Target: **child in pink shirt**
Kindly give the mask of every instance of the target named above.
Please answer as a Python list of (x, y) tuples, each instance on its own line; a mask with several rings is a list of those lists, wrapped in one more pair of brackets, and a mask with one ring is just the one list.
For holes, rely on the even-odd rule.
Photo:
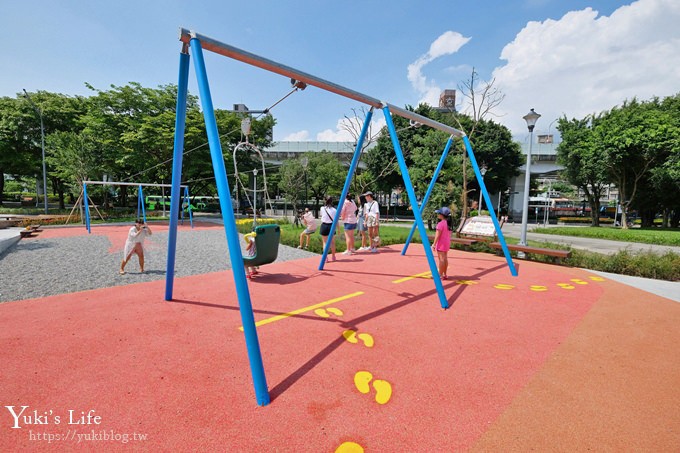
[(436, 251), (439, 259), (439, 273), (442, 280), (447, 280), (448, 256), (447, 256), (450, 246), (452, 226), (451, 212), (448, 207), (443, 207), (435, 211), (438, 216), (439, 221), (436, 227), (436, 232), (432, 247), (433, 251)]

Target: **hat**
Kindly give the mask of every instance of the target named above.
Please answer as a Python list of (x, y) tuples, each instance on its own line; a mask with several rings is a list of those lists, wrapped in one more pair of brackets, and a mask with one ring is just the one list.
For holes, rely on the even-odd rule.
[(443, 207), (435, 211), (435, 213), (444, 215), (446, 217), (450, 216), (451, 212), (449, 208), (447, 207)]
[(363, 194), (361, 195), (364, 196), (369, 196), (373, 197), (373, 192), (369, 191), (368, 191)]

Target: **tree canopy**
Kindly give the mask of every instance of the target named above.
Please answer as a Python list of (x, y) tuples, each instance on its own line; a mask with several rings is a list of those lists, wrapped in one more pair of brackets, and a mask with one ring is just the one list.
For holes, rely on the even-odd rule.
[[(124, 86), (112, 86), (104, 91), (88, 85), (94, 94), (89, 97), (75, 97), (41, 91), (30, 96), (41, 111), (45, 122), (47, 171), (53, 192), (58, 194), (63, 208), (65, 191), (78, 191), (84, 179), (102, 180), (105, 174), (112, 180), (122, 182), (168, 183), (171, 177), (177, 86), (171, 85), (148, 88), (132, 82)], [(41, 169), (40, 121), (32, 107), (21, 94), (16, 99), (7, 97), (0, 98), (0, 181), (4, 181), (4, 173), (17, 179), (39, 175)], [(188, 95), (183, 166), (184, 182), (194, 184), (193, 193), (215, 193), (214, 175), (206, 137), (204, 120), (195, 96)], [(234, 167), (230, 150), (241, 140), (241, 114), (217, 109), (215, 115), (220, 132), (227, 173), (233, 175)], [(274, 119), (270, 115), (253, 120), (251, 142), (263, 146), (269, 146), (269, 131), (273, 127)], [(247, 165), (252, 159), (246, 152), (237, 157)], [(126, 189), (121, 186), (121, 203), (126, 203)], [(0, 201), (4, 187), (0, 184)]]
[(641, 214), (643, 225), (651, 226), (654, 215), (661, 210), (666, 217), (672, 215), (672, 223), (677, 226), (680, 216), (680, 139), (680, 122), (679, 118), (680, 94), (660, 100), (656, 98), (649, 101), (639, 101), (635, 99), (596, 115), (590, 115), (582, 119), (560, 119), (558, 129), (561, 133), (563, 141), (558, 147), (558, 161), (565, 166), (564, 175), (568, 181), (584, 190), (593, 207), (593, 225), (597, 225), (597, 210), (602, 186), (613, 184), (618, 188), (623, 212), (621, 221), (623, 228), (627, 227), (626, 216), (631, 209)]

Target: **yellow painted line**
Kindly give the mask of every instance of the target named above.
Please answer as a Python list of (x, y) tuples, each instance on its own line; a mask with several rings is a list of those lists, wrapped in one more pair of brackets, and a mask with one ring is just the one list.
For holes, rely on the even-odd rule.
[[(316, 304), (311, 306), (306, 307), (259, 321), (255, 323), (257, 327), (271, 323), (306, 312), (310, 311), (345, 300), (365, 294), (362, 290), (357, 292), (353, 293)], [(243, 331), (243, 326), (239, 326), (239, 330)]]
[(407, 277), (392, 281), (392, 283), (396, 284), (404, 282), (410, 280), (414, 279), (419, 278), (431, 277), (431, 272), (427, 271), (429, 272), (425, 272)]

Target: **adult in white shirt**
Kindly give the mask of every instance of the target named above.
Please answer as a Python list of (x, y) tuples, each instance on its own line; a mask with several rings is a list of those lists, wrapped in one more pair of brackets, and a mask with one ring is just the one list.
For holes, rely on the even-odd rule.
[[(329, 234), (331, 229), (332, 223), (337, 211), (335, 207), (333, 207), (333, 202), (332, 197), (327, 197), (324, 206), (320, 208), (321, 216), (321, 220), (320, 233), (322, 238), (323, 248), (325, 249)], [(336, 250), (334, 236), (331, 240), (331, 253), (332, 255), (329, 261), (336, 261)]]
[(140, 272), (144, 274), (144, 254), (143, 243), (146, 236), (152, 234), (151, 230), (148, 227), (141, 219), (137, 219), (134, 226), (130, 228), (124, 250), (124, 257), (122, 261), (119, 273), (121, 274), (125, 274), (125, 266), (131, 258), (133, 254), (137, 254), (140, 267)]
[(377, 249), (380, 240), (379, 235), (379, 204), (374, 200), (372, 191), (368, 191), (364, 195), (366, 199), (366, 203), (364, 205), (364, 210), (365, 223), (368, 230), (369, 238), (369, 245), (372, 253), (377, 253)]

